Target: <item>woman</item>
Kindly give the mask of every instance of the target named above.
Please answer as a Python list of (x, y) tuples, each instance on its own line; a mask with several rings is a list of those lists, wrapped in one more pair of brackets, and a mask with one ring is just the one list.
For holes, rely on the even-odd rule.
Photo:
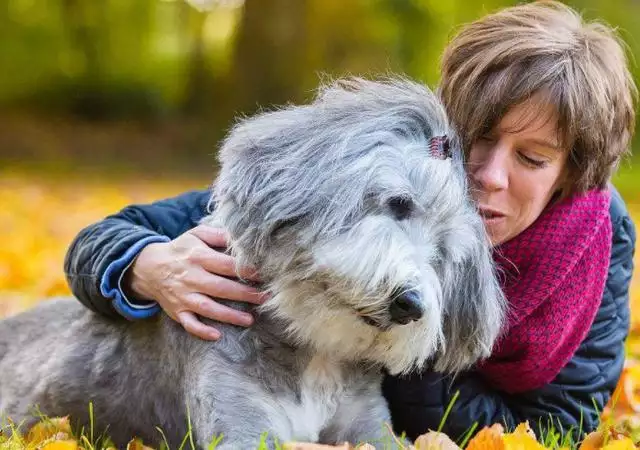
[[(460, 391), (444, 429), (455, 439), (476, 422), (481, 426), (499, 421), (509, 426), (527, 420), (544, 432), (551, 417), (556, 428), (592, 431), (620, 376), (624, 357), (623, 347), (629, 324), (628, 293), (635, 239), (634, 227), (617, 192), (607, 185), (611, 175), (628, 149), (633, 129), (635, 87), (629, 74), (623, 50), (611, 30), (598, 24), (584, 24), (576, 13), (559, 3), (545, 2), (508, 8), (465, 26), (445, 50), (440, 93), (453, 123), (460, 131), (473, 193), (489, 233), (510, 309), (509, 323), (492, 356), (469, 372), (450, 378), (428, 372), (407, 378), (387, 377), (383, 386), (396, 430), (412, 437), (437, 427), (455, 391)], [(193, 192), (147, 206), (131, 206), (82, 231), (70, 248), (64, 265), (74, 294), (87, 306), (106, 315), (142, 319), (162, 309), (193, 335), (216, 340), (220, 332), (199, 322), (198, 315), (248, 327), (253, 317), (216, 303), (211, 297), (258, 303), (265, 300), (258, 290), (234, 281), (234, 260), (216, 249), (227, 245), (224, 231), (196, 225), (206, 213), (209, 192)], [(249, 268), (242, 277), (256, 278)]]

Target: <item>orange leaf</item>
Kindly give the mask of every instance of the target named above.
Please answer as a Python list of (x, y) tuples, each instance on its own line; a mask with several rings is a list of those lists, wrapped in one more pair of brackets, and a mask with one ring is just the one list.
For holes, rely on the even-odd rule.
[(601, 430), (597, 430), (588, 434), (584, 439), (580, 445), (579, 450), (595, 450), (599, 449), (603, 446), (604, 440), (604, 434)]
[(138, 438), (134, 438), (129, 442), (127, 446), (127, 450), (153, 450), (152, 448), (144, 445), (142, 440)]
[(490, 427), (485, 427), (472, 438), (467, 445), (466, 450), (504, 450), (504, 444), (502, 437), (504, 430), (500, 424), (495, 424)]

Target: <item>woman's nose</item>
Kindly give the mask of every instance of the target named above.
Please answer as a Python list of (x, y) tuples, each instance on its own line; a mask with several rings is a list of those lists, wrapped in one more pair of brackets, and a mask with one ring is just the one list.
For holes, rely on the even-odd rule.
[(509, 181), (507, 152), (497, 146), (483, 153), (483, 157), (480, 161), (476, 161), (472, 173), (472, 177), (476, 184), (483, 190), (488, 192), (502, 190), (508, 188)]

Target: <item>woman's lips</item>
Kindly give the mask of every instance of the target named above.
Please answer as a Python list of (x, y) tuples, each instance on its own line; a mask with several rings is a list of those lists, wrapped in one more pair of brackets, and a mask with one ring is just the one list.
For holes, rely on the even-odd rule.
[(479, 207), (479, 212), (482, 217), (484, 222), (488, 225), (493, 225), (503, 220), (506, 216), (505, 214), (498, 210), (492, 208), (484, 207)]

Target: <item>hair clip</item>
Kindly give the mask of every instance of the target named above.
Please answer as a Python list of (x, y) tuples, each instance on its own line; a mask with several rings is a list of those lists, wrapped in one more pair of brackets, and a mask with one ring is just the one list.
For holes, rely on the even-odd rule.
[(435, 136), (429, 139), (429, 152), (432, 157), (439, 159), (446, 159), (451, 158), (451, 154), (449, 138), (445, 135), (441, 136)]

